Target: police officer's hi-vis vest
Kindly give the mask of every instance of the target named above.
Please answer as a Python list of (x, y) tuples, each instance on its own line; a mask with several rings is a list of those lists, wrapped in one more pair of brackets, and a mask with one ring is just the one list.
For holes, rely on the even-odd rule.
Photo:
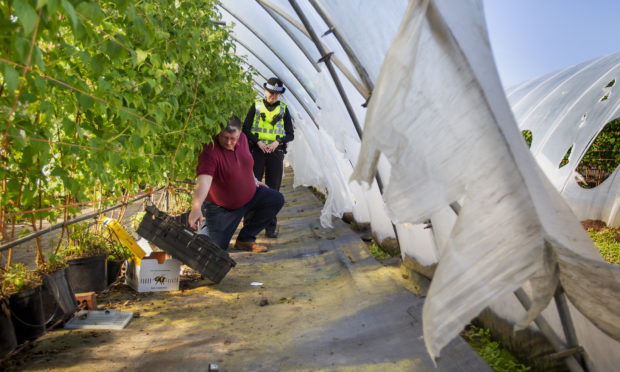
[(255, 108), (256, 110), (254, 123), (251, 130), (258, 138), (258, 139), (266, 144), (271, 143), (284, 137), (285, 133), (283, 121), (284, 113), (287, 105), (281, 101), (279, 105), (272, 111), (268, 111), (264, 105), (262, 99), (257, 99), (255, 102)]

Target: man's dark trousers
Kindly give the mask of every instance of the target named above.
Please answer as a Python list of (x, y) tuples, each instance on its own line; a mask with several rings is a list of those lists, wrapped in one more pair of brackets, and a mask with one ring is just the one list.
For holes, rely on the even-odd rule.
[(198, 233), (206, 235), (216, 244), (225, 251), (228, 247), (229, 243), (241, 220), (245, 216), (244, 221), (244, 225), (237, 238), (238, 241), (249, 242), (255, 242), (257, 234), (261, 231), (273, 220), (284, 204), (284, 197), (280, 192), (263, 186), (260, 186), (251, 200), (243, 206), (237, 209), (230, 210), (217, 205), (211, 202), (205, 201), (202, 207), (202, 211), (206, 221), (200, 227)]
[[(255, 177), (260, 181), (265, 175), (265, 183), (272, 189), (279, 191), (281, 184), (283, 172), (283, 168), (284, 150), (278, 149), (271, 153), (265, 153), (256, 146), (253, 146), (251, 151), (254, 161), (254, 165), (253, 169)], [(271, 221), (265, 228), (267, 234), (275, 233), (277, 224), (277, 219), (275, 215)]]

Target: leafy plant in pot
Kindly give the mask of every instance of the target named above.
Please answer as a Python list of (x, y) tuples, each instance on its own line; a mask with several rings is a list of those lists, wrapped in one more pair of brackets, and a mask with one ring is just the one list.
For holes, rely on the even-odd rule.
[(108, 285), (114, 283), (119, 276), (121, 272), (122, 266), (126, 260), (132, 257), (132, 253), (127, 247), (111, 236), (110, 235), (107, 245), (108, 254), (107, 258), (108, 272)]
[(68, 268), (68, 276), (70, 285), (75, 293), (92, 292), (100, 292), (106, 289), (107, 285), (107, 271), (108, 243), (102, 234), (96, 230), (91, 231), (88, 223), (73, 224), (69, 228), (69, 234), (65, 245), (60, 247), (57, 254), (67, 260)]
[(34, 339), (43, 335), (46, 331), (43, 307), (41, 295), (41, 277), (39, 273), (27, 270), (21, 262), (8, 267), (2, 271), (2, 284), (0, 297), (2, 297), (2, 316), (7, 316), (12, 326), (16, 344), (12, 346), (13, 342), (10, 335), (11, 331), (7, 330), (5, 339), (5, 327), (8, 321), (3, 320), (2, 342), (2, 348), (0, 354), (10, 352), (16, 345), (28, 340)]

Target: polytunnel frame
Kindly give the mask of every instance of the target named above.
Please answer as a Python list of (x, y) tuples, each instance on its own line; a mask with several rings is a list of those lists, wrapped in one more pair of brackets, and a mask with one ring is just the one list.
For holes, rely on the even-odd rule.
[[(321, 57), (318, 62), (325, 62), (327, 67), (350, 117), (360, 138), (362, 134), (359, 123), (335, 70), (331, 64), (332, 59), (346, 77), (366, 100), (364, 106), (369, 102), (373, 86), (365, 70), (351, 49), (321, 6), (314, 0), (307, 0), (312, 6), (322, 19), (329, 29), (323, 36), (332, 33), (349, 58), (367, 90), (360, 88), (360, 83), (352, 77), (349, 71), (336, 62), (336, 57), (324, 47), (304, 13), (295, 0), (289, 0), (289, 2), (303, 23), (303, 27), (294, 19), (283, 11), (265, 0), (255, 0), (273, 19), (298, 47), (301, 52), (309, 59), (313, 66), (317, 68), (306, 49), (275, 14), (279, 15), (311, 39), (319, 51)], [(584, 351), (583, 347), (579, 346), (574, 326), (571, 319), (567, 301), (562, 288), (559, 285), (553, 297), (560, 316), (566, 342), (560, 339), (555, 332), (540, 315), (535, 320), (541, 331), (558, 352), (553, 355), (557, 358), (564, 358), (570, 371), (580, 371), (587, 370), (583, 357)], [(525, 309), (529, 308), (530, 300), (523, 289), (519, 288), (514, 293)], [(451, 209), (458, 215), (461, 206), (456, 202), (450, 204)], [(379, 174), (374, 175), (382, 195), (383, 191), (382, 183)], [(282, 60), (278, 54), (255, 32), (244, 24), (249, 29)], [(289, 66), (283, 63), (290, 72), (301, 82)], [(303, 104), (298, 96), (294, 94), (298, 101)], [(395, 234), (397, 228), (392, 224)], [(255, 57), (259, 58), (256, 53), (252, 53)]]
[[(278, 14), (310, 39), (317, 48), (321, 57), (320, 62), (324, 62), (327, 67), (360, 139), (362, 138), (362, 130), (346, 93), (331, 63), (332, 61), (358, 90), (363, 97), (369, 100), (371, 95), (370, 89), (373, 85), (365, 69), (353, 51), (337, 29), (332, 23), (325, 12), (315, 0), (310, 2), (333, 33), (363, 81), (364, 88), (338, 60), (321, 42), (302, 10), (295, 0), (288, 0), (302, 22), (303, 26), (276, 6), (265, 0), (255, 0), (265, 10), (300, 49), (315, 67), (318, 65), (313, 62), (308, 53), (295, 36), (290, 33), (286, 26), (281, 23), (273, 13)], [(300, 78), (267, 41), (262, 38), (255, 30), (224, 5), (220, 3), (220, 7), (237, 20), (265, 45), (285, 66), (304, 88), (312, 99), (316, 100)], [(235, 37), (235, 40), (277, 76), (274, 69), (252, 49)], [(376, 174), (375, 178), (380, 192), (383, 193), (383, 183), (380, 175)], [(303, 102), (293, 89), (289, 89), (303, 107)], [(304, 107), (313, 120), (318, 129), (320, 127), (308, 109)], [(392, 222), (393, 230), (398, 243), (398, 234), (396, 228)]]
[[(249, 25), (233, 12), (228, 9), (222, 4), (221, 7), (227, 11), (232, 17), (236, 19), (245, 27), (267, 47), (284, 65), (298, 81), (302, 86), (309, 96), (316, 102), (316, 98), (314, 94), (309, 87), (308, 87), (303, 79), (301, 79), (297, 73), (290, 65), (272, 46), (272, 45), (268, 42), (258, 33)], [(259, 58), (257, 54), (246, 44), (237, 38), (234, 38), (237, 42), (253, 54), (258, 58)]]
[[(316, 127), (319, 128), (319, 126), (315, 118), (310, 109), (306, 106), (305, 102), (301, 99), (295, 91), (296, 90), (289, 87), (289, 91), (297, 100), (304, 109)], [(248, 48), (245, 44), (241, 42), (236, 38), (233, 39), (237, 42), (262, 63), (269, 70), (275, 75), (278, 75), (274, 72), (274, 68), (271, 66), (254, 51)], [(250, 67), (266, 81), (269, 79), (266, 77), (252, 66), (248, 64)], [(259, 93), (264, 89), (258, 82), (254, 81), (255, 85), (256, 85), (261, 89), (257, 90)]]
[[(370, 89), (368, 84), (364, 81), (365, 86), (363, 86), (332, 52), (321, 43), (317, 36), (315, 41), (307, 30), (307, 25), (300, 25), (298, 22), (276, 6), (265, 0), (255, 0), (264, 9), (295, 43), (304, 53), (314, 66), (317, 66), (309, 54), (297, 39), (296, 36), (291, 34), (285, 25), (284, 26), (274, 13), (279, 15), (290, 23), (294, 27), (309, 38), (318, 48), (318, 45), (325, 49), (325, 53), (321, 53), (321, 60), (331, 53), (330, 57), (338, 68), (357, 90), (364, 97), (368, 100), (370, 96), (372, 89)], [(359, 74), (360, 70), (365, 72), (365, 70), (351, 49), (341, 36), (339, 32), (334, 32), (334, 34), (353, 65)], [(323, 16), (324, 12), (316, 11), (319, 13), (330, 30), (335, 30), (335, 27)], [(363, 76), (360, 73), (360, 77), (364, 80)], [(323, 35), (329, 34), (329, 30), (328, 32)]]
[[(565, 292), (562, 287), (561, 283), (558, 283), (553, 297), (556, 304), (556, 308), (560, 317), (560, 321), (566, 340), (565, 342), (558, 336), (549, 323), (545, 320), (541, 314), (537, 315), (534, 322), (551, 345), (556, 349), (556, 353), (552, 355), (552, 358), (564, 358), (568, 369), (572, 372), (588, 371), (584, 358), (585, 350), (579, 343), (575, 327), (570, 314), (570, 310)], [(514, 291), (514, 295), (527, 312), (531, 307), (532, 302), (525, 290), (521, 287)], [(459, 202), (454, 202), (449, 205), (455, 214), (459, 215), (461, 208)]]
[[(333, 56), (333, 52), (327, 52), (302, 10), (297, 3), (296, 0), (289, 0), (289, 2), (301, 20), (314, 43), (322, 56), (321, 61), (325, 63), (329, 71), (333, 81), (339, 93), (347, 111), (352, 121), (360, 140), (362, 137), (362, 131), (357, 118), (346, 93), (338, 77), (336, 72), (331, 64), (331, 56)], [(376, 172), (375, 177), (380, 193), (383, 194), (383, 183), (379, 174)], [(400, 245), (397, 229), (393, 222), (390, 221), (395, 237), (397, 244)], [(336, 29), (333, 25), (328, 25), (329, 28)]]

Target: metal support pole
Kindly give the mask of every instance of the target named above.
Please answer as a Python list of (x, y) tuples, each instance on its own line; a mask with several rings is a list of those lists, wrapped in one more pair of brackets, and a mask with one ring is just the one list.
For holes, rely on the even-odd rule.
[(369, 76), (366, 70), (350, 46), (339, 31), (335, 26), (334, 23), (327, 13), (316, 0), (309, 0), (310, 3), (330, 29), (340, 44), (358, 73), (369, 93), (374, 89), (374, 85)]
[[(359, 123), (340, 81), (329, 58), (325, 58), (324, 61), (327, 67), (347, 110), (359, 137), (361, 140), (362, 132)], [(295, 0), (289, 0), (289, 2), (294, 9), (317, 48), (322, 57), (328, 54), (319, 39), (305, 15)]]
[[(554, 298), (566, 339), (568, 348), (575, 348), (579, 347), (579, 343), (571, 316), (569, 306), (561, 284), (559, 284), (554, 294)], [(584, 371), (588, 371), (585, 361), (582, 354), (575, 355), (575, 357), (584, 370)]]
[[(279, 9), (274, 5), (265, 0), (256, 0), (272, 17), (294, 41), (296, 39), (293, 35), (289, 33), (288, 28), (281, 23), (274, 13), (275, 13), (287, 20), (292, 25), (309, 38), (316, 44), (318, 42), (320, 44), (319, 40), (315, 41), (311, 36), (307, 30), (294, 19), (280, 9)], [(364, 86), (356, 80), (352, 73), (345, 67), (343, 63), (339, 61), (337, 57), (332, 57), (334, 63), (343, 73), (351, 83), (351, 84), (355, 86), (362, 95), (367, 99), (369, 98), (370, 91)], [(325, 56), (328, 53), (321, 53), (321, 56)], [(321, 47), (325, 50), (325, 48), (321, 43)], [(296, 43), (301, 44), (296, 41)], [(303, 50), (305, 49), (299, 47)]]
[[(316, 120), (309, 109), (305, 104), (295, 92), (295, 90), (289, 87), (288, 91), (295, 97), (302, 106), (317, 128), (319, 128), (318, 124)], [(278, 75), (274, 71), (273, 67), (271, 66), (263, 59), (252, 50), (250, 49), (244, 44), (237, 40), (242, 47), (246, 48), (247, 51), (255, 57), (262, 63), (276, 76)], [(264, 80), (268, 80), (268, 79), (263, 76)]]
[[(121, 207), (126, 204), (131, 204), (137, 201), (151, 196), (151, 194), (149, 193), (136, 198), (129, 202), (120, 204), (109, 208), (97, 213), (94, 213), (61, 223), (56, 224), (49, 227), (43, 230), (40, 230), (35, 233), (29, 235), (17, 240), (8, 243), (0, 247), (0, 252), (21, 244), (36, 238), (47, 233), (62, 227), (71, 225), (97, 216), (108, 212)], [(157, 192), (163, 189), (163, 187), (155, 191), (153, 192)]]
[[(288, 64), (284, 62), (282, 58), (277, 54), (266, 44), (270, 50), (284, 65), (299, 82), (306, 92), (312, 99), (314, 101), (316, 101), (316, 97), (310, 89), (298, 75), (291, 68)], [(238, 39), (234, 38), (236, 42), (245, 48), (264, 64), (267, 66), (267, 63), (260, 57), (259, 57), (257, 53), (245, 43)], [(272, 71), (274, 69), (270, 68)]]
[[(310, 88), (305, 82), (296, 72), (290, 65), (285, 58), (282, 58), (280, 54), (275, 50), (271, 44), (260, 35), (260, 34), (237, 15), (227, 8), (222, 4), (219, 5), (244, 26), (265, 45), (269, 49), (271, 53), (277, 57), (280, 61), (291, 73), (304, 88), (313, 101), (316, 101), (316, 97)], [(235, 38), (235, 40), (249, 50), (248, 46), (244, 44), (239, 40)]]
[[(334, 68), (333, 67), (329, 58), (324, 58), (324, 62), (327, 67), (350, 117), (361, 141), (362, 135), (362, 131), (356, 116), (348, 99), (347, 96)], [(289, 0), (289, 2), (297, 14), (316, 46), (322, 56), (327, 56), (328, 54), (305, 15), (295, 0)], [(381, 194), (383, 194), (383, 184), (378, 172), (375, 177), (375, 178)], [(398, 233), (394, 224), (392, 224), (396, 240), (399, 245)]]
[(313, 66), (317, 72), (320, 72), (320, 68), (316, 62), (312, 57), (309, 52), (291, 31), (287, 28), (276, 14), (277, 14), (273, 9), (267, 6), (263, 1), (257, 0), (257, 2), (272, 18), (282, 29), (297, 46), (302, 52)]
[[(556, 302), (566, 337), (567, 342), (562, 341), (545, 319), (540, 314), (535, 318), (534, 322), (558, 353), (554, 353), (554, 358), (564, 358), (568, 367), (571, 372), (588, 372), (581, 355), (575, 355), (575, 350), (579, 350), (576, 334), (568, 311), (568, 305), (560, 285), (559, 285), (555, 295)], [(526, 311), (530, 309), (531, 305), (531, 301), (523, 289), (520, 288), (513, 292)], [(455, 201), (449, 205), (458, 217), (461, 210), (460, 204)], [(564, 319), (568, 316), (567, 320)]]
[[(534, 321), (541, 331), (557, 352), (560, 352), (568, 349), (566, 344), (557, 335), (553, 329), (540, 314)], [(565, 361), (567, 366), (571, 372), (585, 372), (581, 365), (575, 357), (574, 355), (567, 355)], [(531, 305), (531, 301), (523, 289), (520, 288), (513, 292), (526, 311), (530, 309)]]

